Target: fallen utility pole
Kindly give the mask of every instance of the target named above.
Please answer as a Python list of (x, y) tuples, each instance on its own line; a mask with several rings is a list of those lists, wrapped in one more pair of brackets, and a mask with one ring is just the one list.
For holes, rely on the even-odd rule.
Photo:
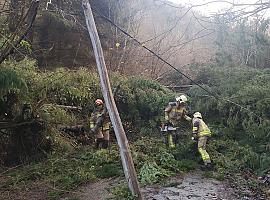
[(103, 95), (109, 114), (114, 130), (120, 150), (121, 159), (126, 179), (128, 183), (129, 188), (134, 196), (135, 196), (140, 200), (142, 199), (142, 197), (139, 186), (134, 165), (130, 151), (128, 141), (125, 134), (122, 124), (113, 96), (105, 63), (103, 52), (98, 34), (95, 23), (90, 4), (87, 0), (82, 0), (82, 5), (84, 12), (85, 17), (88, 30), (91, 40), (96, 60), (98, 71), (100, 77), (101, 87)]

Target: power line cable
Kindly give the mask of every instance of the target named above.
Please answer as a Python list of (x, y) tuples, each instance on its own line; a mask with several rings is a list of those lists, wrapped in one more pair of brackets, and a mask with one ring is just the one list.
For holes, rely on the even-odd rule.
[(256, 114), (256, 113), (245, 107), (237, 103), (223, 97), (222, 98), (202, 86), (195, 81), (187, 75), (186, 74), (182, 72), (170, 63), (164, 59), (156, 53), (151, 49), (145, 46), (145, 44), (141, 42), (122, 28), (116, 24), (110, 19), (94, 9), (93, 8), (93, 12), (97, 14), (106, 21), (113, 25), (123, 33), (129, 37), (136, 43), (141, 46), (148, 51), (158, 58), (160, 60), (169, 66), (183, 76), (189, 80), (203, 90), (215, 98), (220, 101), (225, 101), (235, 105), (236, 106), (240, 107), (241, 109), (245, 110), (262, 120), (265, 120), (260, 116)]
[[(183, 76), (189, 80), (203, 90), (209, 94), (213, 97), (220, 101), (226, 101), (239, 107), (244, 110), (245, 110), (262, 120), (264, 120), (263, 118), (255, 113), (249, 109), (237, 103), (230, 100), (231, 99), (225, 99), (223, 96), (222, 98), (200, 85), (186, 74), (182, 72), (170, 63), (164, 59), (156, 53), (151, 49), (145, 46), (145, 44), (137, 39), (131, 35), (126, 31), (122, 28), (113, 22), (112, 20), (105, 16), (100, 13), (94, 9), (92, 7), (93, 12), (97, 14), (106, 21), (113, 25), (123, 33), (132, 39), (135, 43), (139, 45), (151, 53), (160, 60), (169, 66)], [(82, 27), (82, 28), (86, 30), (86, 28), (81, 24), (77, 21), (75, 23)], [(63, 77), (65, 77), (64, 75)]]
[(188, 76), (175, 67), (170, 63), (164, 59), (152, 50), (150, 48), (146, 47), (144, 43), (140, 42), (139, 40), (132, 36), (127, 32), (123, 29), (117, 25), (108, 18), (101, 14), (95, 10), (93, 8), (93, 11), (99, 15), (101, 17), (112, 24), (114, 26), (120, 30), (123, 33), (129, 37), (139, 45), (141, 46), (145, 49), (151, 53), (159, 59), (168, 65), (179, 73), (185, 77), (193, 83), (198, 86), (209, 94), (210, 94), (216, 98), (218, 98), (217, 95), (216, 95), (210, 91), (206, 89), (200, 85)]

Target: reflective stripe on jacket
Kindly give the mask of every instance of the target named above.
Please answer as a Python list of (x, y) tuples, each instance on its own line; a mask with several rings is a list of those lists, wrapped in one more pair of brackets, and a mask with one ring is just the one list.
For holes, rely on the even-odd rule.
[(169, 120), (171, 123), (175, 124), (179, 123), (182, 119), (191, 120), (186, 114), (187, 112), (186, 108), (182, 106), (181, 107), (177, 107), (176, 103), (175, 105), (171, 103), (166, 107), (165, 112), (165, 120)]
[[(97, 120), (101, 115), (102, 117), (102, 114), (103, 110), (99, 111), (100, 110), (98, 110), (94, 111), (91, 115), (90, 122), (90, 124), (89, 124), (91, 129), (94, 128), (97, 122)], [(103, 122), (101, 127), (100, 127), (103, 131), (111, 129), (110, 128), (110, 119), (108, 114), (107, 113), (104, 117)]]
[[(198, 118), (194, 118), (193, 121), (193, 133), (197, 134), (198, 137), (207, 136), (211, 136), (211, 132), (210, 130), (203, 120)], [(198, 124), (198, 126), (194, 125), (197, 124)]]

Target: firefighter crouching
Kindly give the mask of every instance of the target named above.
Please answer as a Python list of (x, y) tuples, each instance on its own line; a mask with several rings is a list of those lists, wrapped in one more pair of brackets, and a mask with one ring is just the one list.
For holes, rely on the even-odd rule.
[(193, 129), (193, 138), (191, 139), (197, 140), (198, 144), (198, 150), (201, 156), (204, 163), (204, 166), (208, 168), (212, 168), (212, 163), (209, 155), (207, 151), (206, 152), (206, 147), (207, 141), (211, 135), (211, 131), (202, 119), (202, 116), (200, 112), (196, 112), (193, 116), (194, 117), (192, 121)]
[[(188, 116), (187, 115), (187, 111), (186, 106), (188, 98), (184, 95), (180, 95), (182, 96), (176, 97), (176, 102), (170, 102), (166, 108), (165, 109), (165, 123), (162, 128), (164, 130), (165, 127), (177, 127), (182, 120), (184, 119), (188, 121), (189, 121), (193, 120)], [(170, 148), (174, 148), (175, 147), (175, 143), (173, 139), (173, 135), (175, 137), (176, 132), (175, 130), (171, 131), (168, 128), (167, 130), (166, 129), (167, 133), (166, 143)]]
[(106, 109), (105, 109), (103, 101), (101, 99), (97, 99), (95, 102), (96, 108), (92, 114), (91, 113), (90, 124), (90, 128), (92, 132), (96, 135), (96, 148), (104, 148), (108, 148), (109, 144), (110, 137), (109, 133), (110, 129), (110, 119)]

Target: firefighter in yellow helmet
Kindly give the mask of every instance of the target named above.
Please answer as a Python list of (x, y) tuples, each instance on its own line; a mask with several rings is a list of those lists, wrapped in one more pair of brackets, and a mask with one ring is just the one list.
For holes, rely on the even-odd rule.
[[(166, 141), (167, 145), (171, 148), (175, 148), (175, 144), (173, 140), (173, 135), (174, 137), (176, 133), (173, 127), (177, 127), (179, 124), (183, 119), (189, 121), (193, 120), (188, 116), (187, 117), (187, 112), (186, 105), (188, 100), (186, 96), (185, 95), (181, 95), (177, 97), (176, 98), (176, 102), (170, 102), (166, 108), (165, 109), (165, 124), (167, 128), (166, 133), (167, 131), (167, 136)], [(172, 126), (172, 130), (168, 129)]]
[(95, 102), (96, 108), (92, 114), (91, 113), (90, 124), (90, 128), (92, 132), (96, 135), (96, 148), (99, 148), (101, 144), (102, 149), (103, 148), (108, 148), (109, 144), (110, 134), (109, 136), (110, 123), (110, 119), (108, 114), (105, 108), (103, 107), (105, 106), (102, 100), (97, 98)]
[(212, 165), (210, 157), (207, 151), (206, 150), (206, 146), (208, 138), (211, 136), (211, 131), (202, 119), (202, 116), (200, 112), (195, 112), (193, 116), (194, 117), (192, 121), (193, 129), (193, 139), (198, 141), (198, 150), (201, 156), (205, 166), (209, 168), (210, 167), (212, 167)]

